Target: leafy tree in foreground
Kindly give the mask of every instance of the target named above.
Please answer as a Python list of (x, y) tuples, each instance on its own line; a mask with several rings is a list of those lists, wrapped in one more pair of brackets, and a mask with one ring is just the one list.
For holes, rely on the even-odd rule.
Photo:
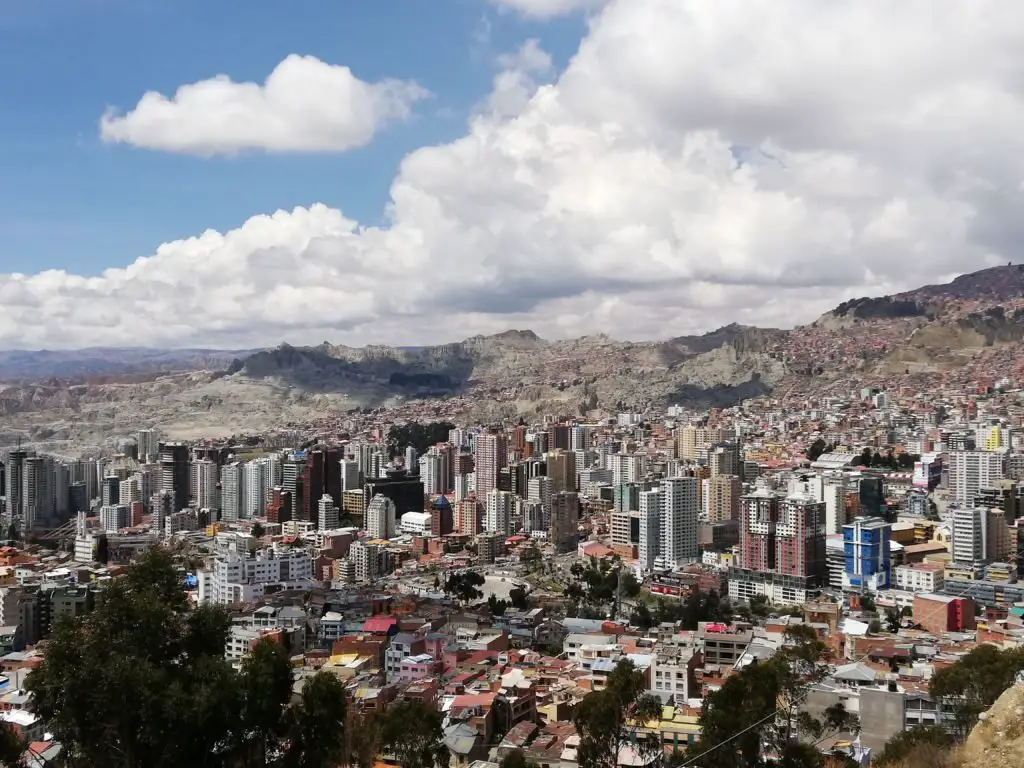
[(12, 727), (6, 724), (0, 724), (0, 766), (7, 768), (21, 768), (25, 765), (24, 756), (27, 746), (24, 741)]
[(1014, 684), (1017, 674), (1024, 669), (1024, 649), (1012, 649), (1002, 650), (990, 645), (980, 645), (973, 649), (957, 663), (936, 672), (929, 685), (930, 694), (954, 712), (957, 734), (964, 738), (976, 722), (979, 715), (990, 707), (1002, 693)]
[[(589, 693), (579, 704), (574, 715), (574, 722), (579, 738), (578, 761), (581, 768), (616, 768), (620, 751), (636, 734), (637, 726), (660, 716), (662, 707), (660, 699), (645, 693), (646, 687), (642, 673), (636, 669), (629, 660), (619, 662), (609, 675), (605, 689)], [(650, 740), (635, 740), (635, 745), (643, 754), (651, 753), (655, 754), (661, 750), (660, 737)]]
[[(78, 619), (66, 618), (56, 624), (43, 662), (25, 683), (33, 697), (32, 706), (63, 746), (68, 763), (80, 768), (168, 768), (186, 765), (198, 768), (241, 764), (315, 767), (331, 764), (336, 743), (343, 739), (344, 692), (336, 678), (325, 673), (312, 678), (298, 704), (291, 705), (292, 674), (286, 650), (274, 640), (262, 640), (236, 673), (223, 656), (231, 622), (224, 610), (210, 605), (190, 610), (171, 556), (164, 549), (154, 549), (127, 570), (126, 575), (105, 586), (93, 611)], [(305, 738), (310, 719), (318, 723), (333, 722), (333, 735), (313, 742)]]
[(882, 768), (889, 766), (906, 766), (906, 768), (939, 768), (948, 756), (948, 751), (953, 745), (953, 737), (941, 726), (920, 726), (915, 728), (898, 733), (889, 740), (878, 757), (871, 762)]
[(483, 596), (483, 592), (478, 588), (485, 583), (485, 577), (477, 571), (467, 570), (451, 574), (445, 582), (443, 589), (446, 594), (451, 595), (463, 603), (469, 603), (479, 599)]
[(383, 749), (393, 755), (402, 768), (433, 768), (436, 764), (446, 768), (449, 760), (449, 754), (442, 741), (442, 715), (418, 700), (400, 700), (389, 707), (385, 713), (381, 731)]

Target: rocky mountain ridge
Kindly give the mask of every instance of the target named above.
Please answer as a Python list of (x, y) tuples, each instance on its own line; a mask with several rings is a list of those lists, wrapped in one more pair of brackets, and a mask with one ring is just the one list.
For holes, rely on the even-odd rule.
[[(96, 350), (65, 354), (88, 373), (18, 381), (0, 389), (0, 445), (17, 438), (67, 445), (92, 444), (150, 423), (179, 438), (262, 430), (285, 422), (302, 423), (355, 408), (396, 407), (447, 399), (445, 407), (469, 418), (505, 418), (551, 412), (594, 418), (621, 410), (676, 403), (693, 407), (726, 406), (755, 395), (845, 391), (863, 384), (890, 385), (936, 374), (969, 380), (989, 375), (989, 357), (998, 350), (1012, 360), (1024, 360), (1024, 267), (1008, 265), (963, 276), (946, 285), (934, 285), (888, 297), (849, 300), (809, 325), (787, 330), (763, 329), (733, 324), (705, 334), (647, 342), (620, 342), (603, 335), (548, 342), (529, 330), (516, 330), (435, 346), (412, 347), (320, 345), (305, 347), (288, 345), (240, 354), (190, 350), (175, 352), (118, 351), (122, 362), (82, 363), (97, 356)], [(9, 365), (0, 365), (0, 379), (10, 379), (12, 369)], [(1007, 375), (1024, 374), (1004, 365)]]

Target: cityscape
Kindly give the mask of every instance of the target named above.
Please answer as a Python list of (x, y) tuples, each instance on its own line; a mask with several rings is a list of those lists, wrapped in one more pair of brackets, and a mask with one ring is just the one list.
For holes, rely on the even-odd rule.
[(252, 2), (49, 0), (4, 4), (0, 20), (0, 348), (0, 768), (993, 768), (1024, 766), (1024, 200), (1024, 4), (985, 0), (412, 0)]

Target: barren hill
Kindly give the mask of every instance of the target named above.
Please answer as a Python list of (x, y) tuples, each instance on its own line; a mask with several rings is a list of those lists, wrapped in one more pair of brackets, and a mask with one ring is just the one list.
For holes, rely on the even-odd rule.
[[(145, 425), (159, 425), (170, 435), (188, 438), (255, 431), (288, 423), (299, 424), (359, 407), (397, 407), (447, 398), (446, 410), (480, 418), (502, 418), (550, 411), (591, 416), (674, 403), (697, 407), (724, 406), (771, 392), (780, 395), (821, 391), (844, 392), (860, 384), (890, 385), (919, 379), (925, 386), (937, 372), (952, 381), (1024, 375), (1006, 362), (1024, 359), (1024, 275), (1023, 267), (1005, 266), (962, 276), (947, 285), (929, 286), (894, 296), (849, 300), (811, 324), (786, 331), (730, 325), (708, 333), (653, 342), (622, 342), (602, 335), (555, 341), (544, 340), (530, 330), (514, 330), (438, 346), (412, 347), (283, 346), (254, 352), (127, 350), (87, 350), (80, 353), (0, 353), (0, 378), (13, 383), (0, 388), (0, 446), (19, 437), (59, 448), (93, 445)], [(1005, 364), (991, 364), (997, 352)]]

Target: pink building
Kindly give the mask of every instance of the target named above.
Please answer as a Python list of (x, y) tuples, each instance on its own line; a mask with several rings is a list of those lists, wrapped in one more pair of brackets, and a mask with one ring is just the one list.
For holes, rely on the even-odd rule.
[(440, 664), (429, 655), (425, 653), (404, 658), (399, 664), (398, 677), (399, 684), (407, 684), (414, 681), (434, 676), (439, 670)]

